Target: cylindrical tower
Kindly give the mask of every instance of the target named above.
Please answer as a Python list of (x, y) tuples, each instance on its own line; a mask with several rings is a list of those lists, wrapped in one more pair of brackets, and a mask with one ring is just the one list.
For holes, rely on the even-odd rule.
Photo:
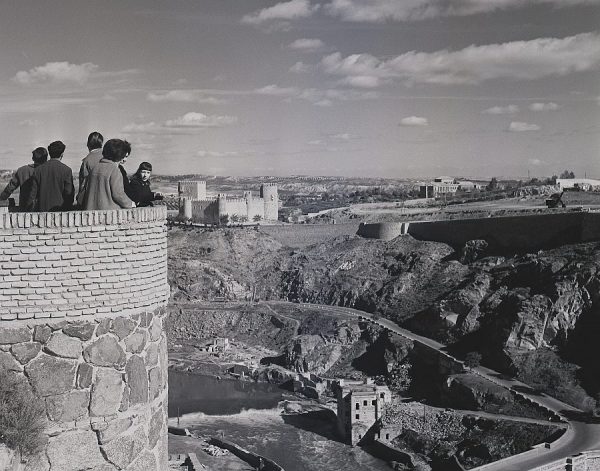
[(187, 219), (192, 219), (193, 215), (192, 200), (188, 198), (183, 198), (183, 202), (182, 207), (183, 212), (182, 213), (180, 209), (180, 214)]
[(0, 214), (0, 367), (13, 371), (31, 389), (45, 409), (48, 423), (44, 431), (47, 441), (38, 455), (28, 457), (27, 469), (61, 471), (89, 469), (107, 470), (167, 470), (167, 344), (163, 326), (169, 294), (167, 278), (166, 206), (122, 210)]
[(273, 183), (266, 183), (261, 185), (260, 191), (260, 195), (264, 200), (265, 209), (264, 214), (264, 220), (278, 220), (278, 212), (279, 206), (277, 184)]

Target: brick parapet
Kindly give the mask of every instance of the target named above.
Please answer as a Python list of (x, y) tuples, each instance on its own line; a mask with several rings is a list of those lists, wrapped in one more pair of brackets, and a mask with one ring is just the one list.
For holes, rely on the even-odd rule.
[(165, 305), (168, 299), (167, 266), (166, 207), (159, 207), (104, 211), (82, 211), (47, 213), (16, 213), (0, 214), (0, 325), (20, 323), (33, 319), (55, 319), (85, 317), (113, 317), (117, 315), (133, 315), (140, 312), (150, 311)]

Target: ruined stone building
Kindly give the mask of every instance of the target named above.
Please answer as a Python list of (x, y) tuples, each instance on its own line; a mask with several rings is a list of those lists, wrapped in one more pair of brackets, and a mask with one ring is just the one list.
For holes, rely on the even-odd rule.
[(388, 387), (376, 385), (369, 381), (362, 383), (352, 383), (341, 380), (334, 386), (337, 402), (337, 421), (338, 433), (350, 444), (354, 446), (364, 439), (382, 417), (385, 405), (391, 402), (391, 393)]
[(178, 188), (179, 198), (179, 214), (196, 222), (210, 224), (218, 223), (222, 217), (228, 216), (230, 222), (234, 216), (241, 220), (252, 222), (261, 220), (274, 221), (278, 219), (279, 202), (277, 184), (273, 183), (265, 183), (261, 185), (259, 197), (254, 196), (251, 191), (245, 191), (241, 197), (235, 197), (222, 193), (214, 197), (207, 197), (206, 181), (181, 181)]

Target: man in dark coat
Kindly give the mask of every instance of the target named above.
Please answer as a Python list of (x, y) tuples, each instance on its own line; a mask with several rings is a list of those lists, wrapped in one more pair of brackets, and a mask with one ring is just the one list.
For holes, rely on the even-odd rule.
[(0, 200), (7, 200), (14, 191), (20, 187), (19, 200), (19, 209), (22, 211), (27, 211), (26, 203), (29, 199), (29, 195), (31, 191), (32, 182), (31, 178), (36, 168), (47, 161), (48, 153), (46, 149), (42, 147), (37, 147), (32, 153), (33, 164), (28, 164), (17, 169), (17, 170), (6, 187), (0, 195)]
[(32, 177), (32, 188), (28, 199), (27, 206), (41, 212), (54, 211), (63, 211), (71, 209), (73, 205), (74, 195), (74, 188), (72, 171), (69, 167), (61, 162), (66, 146), (60, 141), (54, 141), (48, 147), (48, 151), (50, 156), (50, 160), (36, 168)]

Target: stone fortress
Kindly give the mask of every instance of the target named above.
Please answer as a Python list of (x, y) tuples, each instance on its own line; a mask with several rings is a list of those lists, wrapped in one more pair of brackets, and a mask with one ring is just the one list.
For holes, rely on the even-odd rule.
[(206, 181), (181, 181), (178, 186), (179, 200), (179, 215), (199, 223), (212, 224), (219, 223), (222, 217), (227, 216), (230, 222), (235, 215), (242, 223), (243, 219), (250, 222), (263, 220), (270, 221), (276, 221), (278, 217), (279, 203), (277, 185), (273, 183), (265, 183), (260, 186), (260, 197), (255, 197), (251, 191), (245, 191), (242, 197), (234, 197), (221, 193), (212, 198), (207, 197), (206, 186)]
[(105, 211), (81, 211), (46, 213), (0, 213), (0, 365), (27, 380), (45, 408), (48, 421), (46, 429), (47, 441), (40, 455), (28, 459), (25, 470), (63, 471), (88, 469), (101, 470), (167, 470), (167, 344), (163, 326), (168, 298), (166, 208), (160, 207)]

